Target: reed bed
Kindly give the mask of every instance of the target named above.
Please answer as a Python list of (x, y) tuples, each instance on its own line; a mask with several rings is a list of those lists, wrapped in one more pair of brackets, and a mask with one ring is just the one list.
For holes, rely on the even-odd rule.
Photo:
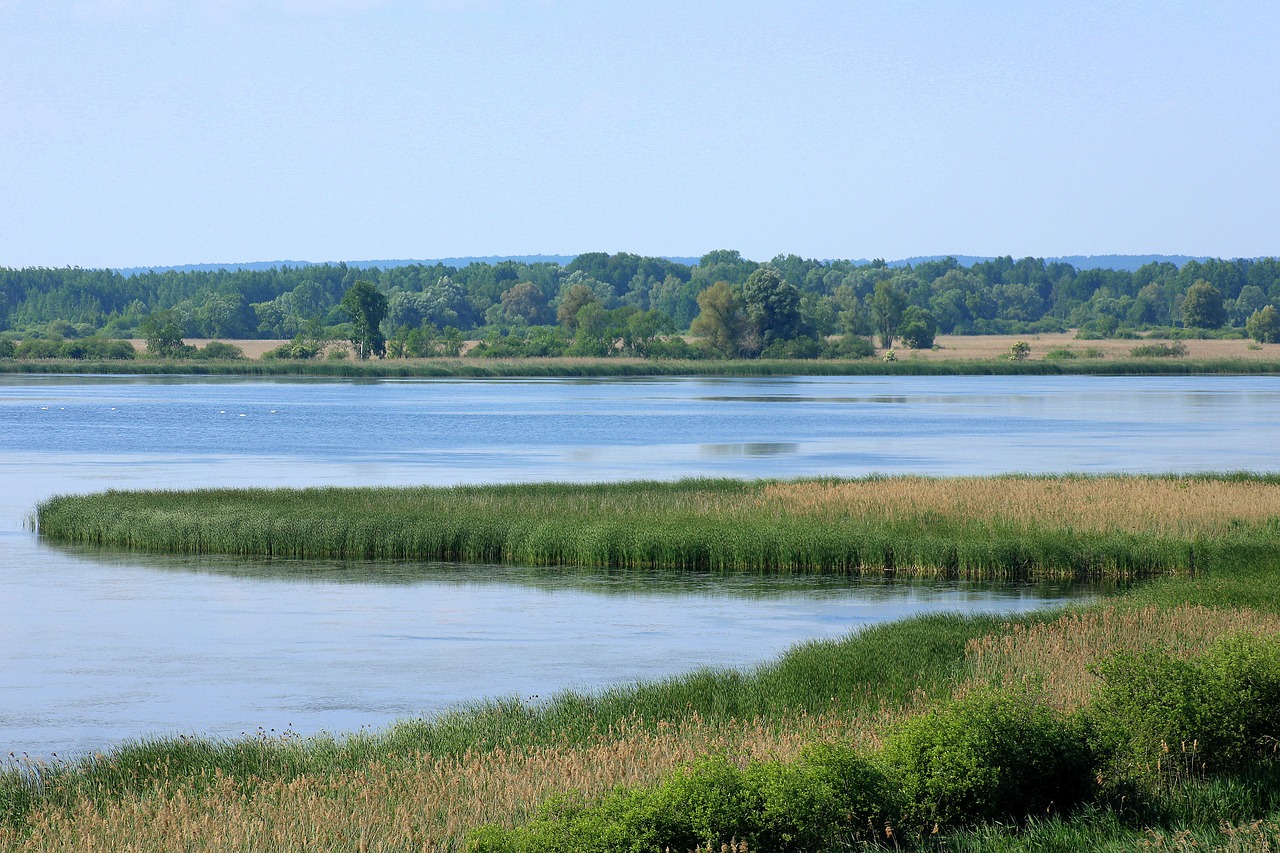
[(124, 492), (54, 497), (37, 507), (39, 531), (48, 541), (168, 553), (219, 554), (286, 559), (407, 560), (599, 567), (932, 575), (968, 578), (1131, 577), (1196, 569), (1196, 562), (1271, 549), (1280, 531), (1280, 478), (1236, 473), (1216, 476), (1012, 476), (981, 478), (872, 477), (854, 480), (763, 481), (695, 480), (587, 485), (556, 483), (461, 487), (274, 489)]

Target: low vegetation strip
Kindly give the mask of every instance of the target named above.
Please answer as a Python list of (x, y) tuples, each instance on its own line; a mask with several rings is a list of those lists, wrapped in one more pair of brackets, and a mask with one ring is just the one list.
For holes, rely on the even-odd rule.
[(767, 359), (679, 360), (572, 357), (555, 358), (527, 357), (507, 359), (437, 358), (356, 361), (230, 360), (188, 360), (154, 359), (123, 361), (59, 359), (23, 360), (0, 359), (0, 373), (23, 374), (302, 376), (366, 378), (527, 378), (701, 376), (1028, 375), (1270, 375), (1280, 373), (1280, 360), (1225, 358), (1173, 360), (1166, 358), (1126, 358), (1111, 360), (1060, 360), (1010, 361), (1006, 359), (959, 359), (955, 360), (903, 359), (890, 362), (879, 360), (783, 360)]
[(767, 481), (695, 480), (582, 485), (558, 483), (468, 487), (276, 489), (122, 492), (56, 497), (38, 506), (39, 531), (49, 541), (173, 553), (222, 554), (287, 559), (372, 559), (744, 571), (878, 573), (967, 577), (1122, 577), (1195, 569), (1197, 559), (1271, 548), (1280, 529), (1280, 478), (1242, 474), (1174, 477), (1021, 477), (969, 478), (873, 477), (854, 480)]

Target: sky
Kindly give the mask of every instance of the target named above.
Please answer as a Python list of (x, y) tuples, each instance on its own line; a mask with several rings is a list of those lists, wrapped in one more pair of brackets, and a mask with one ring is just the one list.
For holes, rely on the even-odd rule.
[(0, 0), (0, 266), (131, 266), (283, 260), (356, 260), (604, 251), (691, 257), (724, 247), (761, 261), (783, 252), (818, 258), (894, 258), (935, 254), (1039, 256), (1158, 253), (1236, 257), (1280, 254), (1280, 5), (1272, 0), (1058, 0), (612, 1), (600, 0)]

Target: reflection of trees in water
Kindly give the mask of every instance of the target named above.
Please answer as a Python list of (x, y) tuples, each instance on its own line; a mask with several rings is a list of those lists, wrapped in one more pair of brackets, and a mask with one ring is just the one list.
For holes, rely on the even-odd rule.
[(1020, 583), (823, 574), (725, 573), (667, 570), (543, 567), (427, 562), (288, 560), (264, 560), (215, 555), (153, 555), (116, 549), (81, 546), (47, 545), (68, 557), (108, 565), (137, 567), (162, 572), (209, 575), (261, 581), (380, 585), (411, 585), (431, 583), (458, 585), (511, 585), (548, 590), (566, 590), (619, 595), (708, 595), (760, 599), (799, 594), (821, 597), (844, 597), (855, 591), (866, 600), (899, 600), (912, 593), (923, 596), (957, 595), (960, 601), (979, 602), (995, 598), (1074, 599), (1117, 593), (1125, 587), (1117, 583), (1050, 581)]

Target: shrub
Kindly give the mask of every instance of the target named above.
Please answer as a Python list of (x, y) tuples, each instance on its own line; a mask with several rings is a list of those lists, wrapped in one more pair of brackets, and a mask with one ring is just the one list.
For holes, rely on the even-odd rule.
[(305, 339), (299, 336), (290, 342), (281, 345), (262, 354), (261, 358), (265, 360), (286, 359), (304, 360), (316, 358), (324, 354), (328, 342), (319, 340)]
[(1020, 340), (1011, 345), (1008, 357), (1010, 361), (1024, 361), (1031, 355), (1031, 348), (1028, 342)]
[(689, 850), (708, 844), (713, 850), (734, 839), (746, 843), (748, 849), (790, 853), (820, 848), (840, 837), (863, 833), (868, 825), (880, 825), (894, 814), (888, 782), (881, 772), (849, 746), (822, 744), (809, 746), (796, 762), (759, 762), (741, 768), (722, 757), (705, 758), (652, 789), (620, 788), (593, 803), (576, 794), (553, 798), (543, 805), (533, 821), (513, 831), (487, 826), (471, 834), (470, 851), (589, 852)]
[(14, 358), (17, 348), (12, 340), (4, 339), (0, 339), (0, 358)]
[(1211, 769), (1224, 769), (1274, 749), (1280, 736), (1280, 637), (1236, 636), (1222, 639), (1202, 655), (1186, 660), (1162, 650), (1119, 653), (1100, 664), (1095, 671), (1102, 681), (1097, 697), (1087, 711), (1098, 750), (1108, 758), (1110, 776), (1115, 780), (1169, 781)]
[(867, 358), (875, 355), (875, 348), (872, 342), (867, 338), (852, 334), (846, 334), (841, 337), (827, 343), (821, 355), (822, 358), (847, 359)]
[(899, 336), (910, 349), (932, 349), (937, 332), (937, 325), (936, 320), (931, 312), (918, 306), (909, 306), (903, 313), (901, 324), (898, 331)]
[(210, 342), (193, 354), (194, 358), (207, 359), (241, 360), (245, 358), (243, 350), (237, 346), (216, 340)]
[(1172, 343), (1149, 343), (1135, 347), (1130, 350), (1130, 356), (1137, 358), (1155, 358), (1182, 357), (1188, 355), (1188, 350), (1185, 344), (1180, 341), (1176, 341)]
[(59, 340), (41, 339), (26, 339), (17, 346), (15, 354), (16, 358), (33, 359), (50, 359), (59, 357), (61, 348), (63, 342)]
[(927, 714), (907, 720), (886, 740), (885, 761), (901, 784), (908, 817), (921, 823), (949, 825), (1005, 818), (1019, 819), (1051, 809), (1065, 809), (1083, 800), (1094, 789), (1092, 763), (1083, 725), (1024, 695), (987, 692), (957, 700)]
[(760, 353), (760, 358), (771, 359), (811, 359), (819, 357), (823, 349), (821, 344), (816, 339), (806, 336), (801, 336), (785, 340), (775, 340)]

